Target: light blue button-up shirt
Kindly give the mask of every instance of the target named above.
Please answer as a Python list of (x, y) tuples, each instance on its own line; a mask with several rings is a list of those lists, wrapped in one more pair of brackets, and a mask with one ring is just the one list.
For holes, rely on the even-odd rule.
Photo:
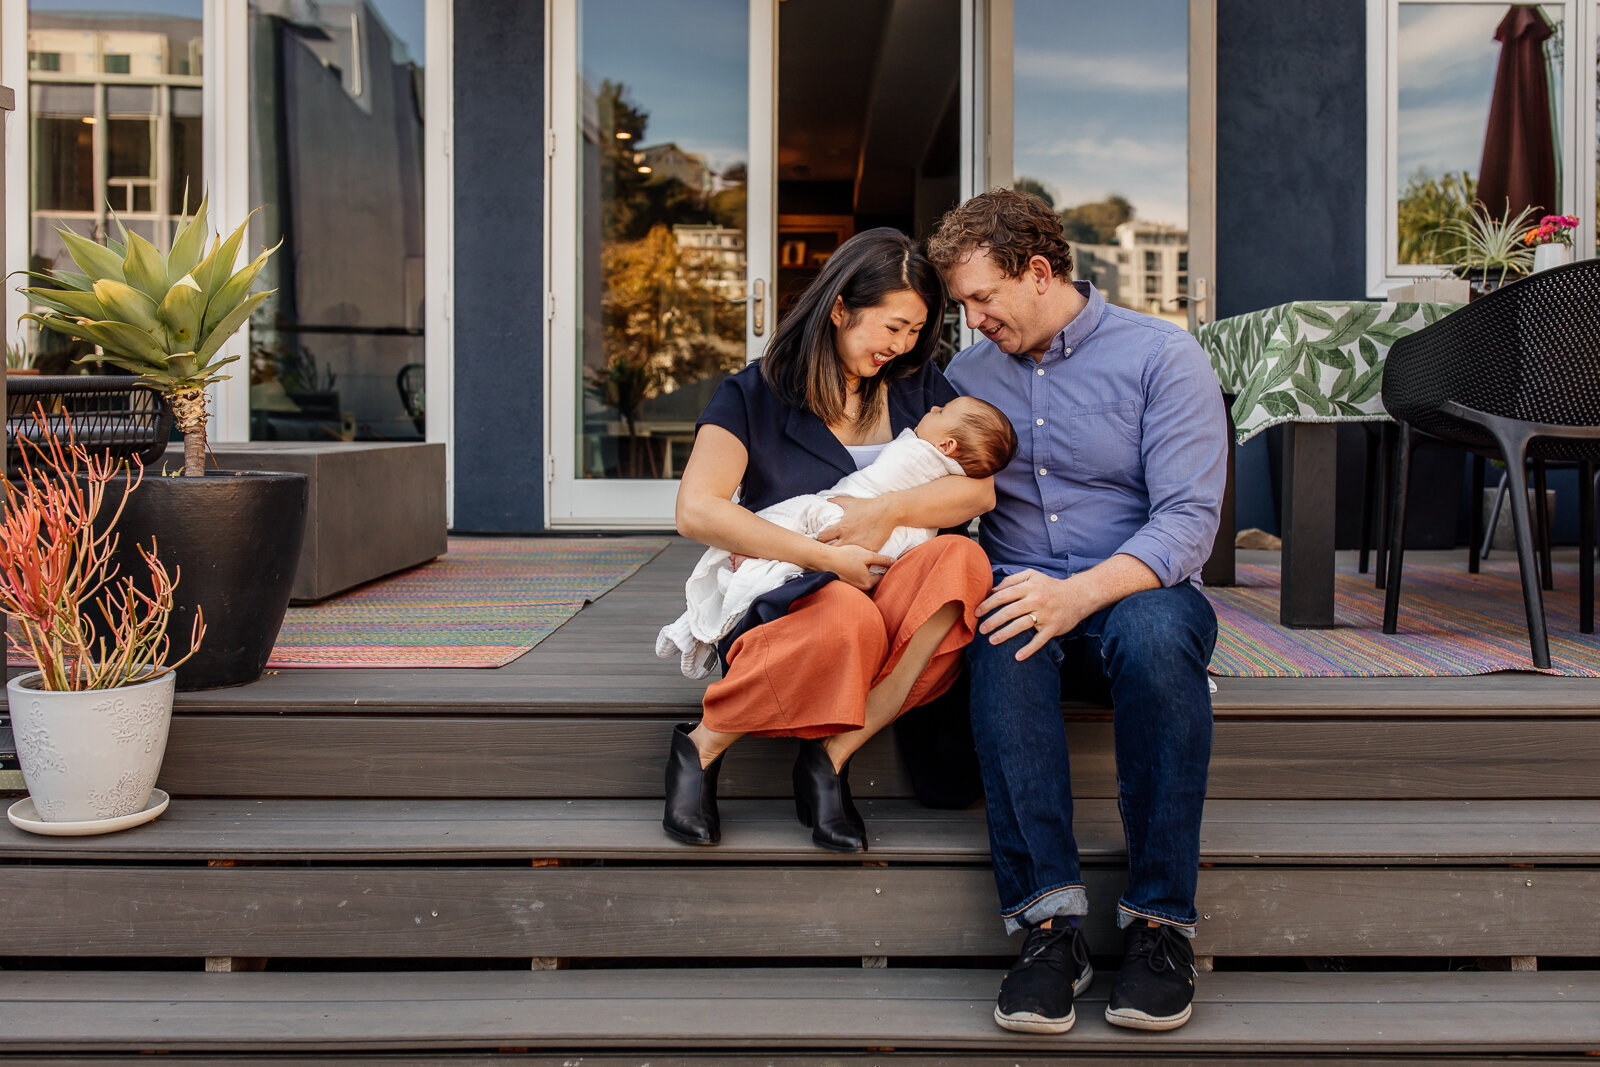
[(1167, 587), (1197, 577), (1214, 544), (1226, 478), (1226, 423), (1219, 384), (1205, 354), (1191, 334), (1165, 321), (1107, 304), (1098, 289), (1079, 281), (1088, 302), (1037, 362), (1029, 355), (1008, 355), (986, 339), (956, 355), (945, 374), (958, 391), (995, 403), (1011, 420), (1020, 439), (1017, 457), (995, 477), (997, 507), (981, 519), (979, 540), (998, 572), (1007, 574), (1030, 568), (1063, 579), (1120, 553), (1142, 560)]

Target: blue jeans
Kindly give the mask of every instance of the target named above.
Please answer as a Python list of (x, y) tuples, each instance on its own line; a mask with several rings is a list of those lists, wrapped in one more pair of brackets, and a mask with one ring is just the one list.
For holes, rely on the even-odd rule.
[(1019, 664), (1014, 655), (1033, 636), (1031, 631), (996, 646), (980, 633), (969, 647), (972, 725), (984, 780), (993, 866), (1008, 933), (1055, 916), (1086, 915), (1088, 906), (1072, 824), (1073, 806), (1067, 743), (1061, 708), (1062, 695), (1112, 705), (1119, 805), (1130, 866), (1128, 888), (1118, 903), (1121, 927), (1140, 917), (1172, 925), (1193, 937), (1202, 809), (1211, 750), (1212, 712), (1206, 669), (1216, 637), (1216, 615), (1198, 587), (1186, 584), (1140, 592), (1094, 614)]

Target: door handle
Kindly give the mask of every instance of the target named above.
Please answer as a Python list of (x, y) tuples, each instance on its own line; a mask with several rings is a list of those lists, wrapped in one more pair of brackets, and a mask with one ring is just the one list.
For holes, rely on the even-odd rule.
[(1189, 302), (1194, 314), (1194, 320), (1197, 325), (1210, 321), (1209, 310), (1209, 288), (1206, 278), (1198, 277), (1191, 281)]
[(765, 328), (765, 304), (766, 284), (763, 279), (755, 279), (751, 285), (751, 298), (753, 313), (753, 333), (757, 336), (763, 336)]

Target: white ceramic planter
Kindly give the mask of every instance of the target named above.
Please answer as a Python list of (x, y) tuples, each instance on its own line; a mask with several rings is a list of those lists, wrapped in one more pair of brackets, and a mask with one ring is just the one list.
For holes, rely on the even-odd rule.
[(1535, 246), (1533, 270), (1537, 272), (1566, 264), (1572, 262), (1573, 250), (1571, 246), (1558, 243), (1548, 243)]
[(18, 758), (38, 819), (50, 824), (114, 819), (139, 812), (147, 806), (162, 763), (169, 730), (174, 694), (174, 676), (170, 672), (155, 680), (117, 689), (61, 692), (33, 688), (40, 676), (35, 672), (12, 679), (7, 685), (9, 707)]

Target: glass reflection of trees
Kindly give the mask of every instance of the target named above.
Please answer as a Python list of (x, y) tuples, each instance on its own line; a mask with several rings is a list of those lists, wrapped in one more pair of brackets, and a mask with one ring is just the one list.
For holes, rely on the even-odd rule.
[[(746, 169), (737, 163), (716, 176), (703, 160), (671, 144), (644, 148), (649, 113), (629, 100), (626, 85), (606, 79), (597, 92), (600, 205), (603, 364), (586, 368), (585, 392), (621, 420), (623, 432), (614, 464), (602, 473), (623, 477), (671, 477), (665, 466), (664, 442), (650, 440), (641, 415), (647, 403), (697, 381), (719, 378), (744, 364), (744, 238), (746, 211)], [(735, 236), (736, 250), (723, 243)]]

